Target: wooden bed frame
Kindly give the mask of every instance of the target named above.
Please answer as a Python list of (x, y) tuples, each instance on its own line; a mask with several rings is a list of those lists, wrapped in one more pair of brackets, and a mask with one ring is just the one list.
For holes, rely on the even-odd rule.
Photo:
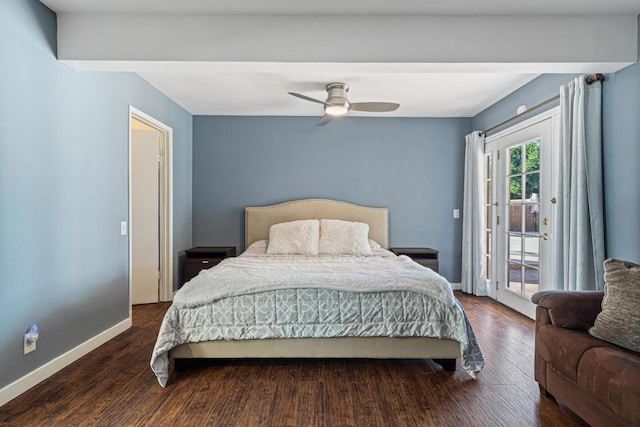
[[(247, 340), (213, 341), (182, 344), (172, 349), (169, 354), (170, 364), (181, 359), (206, 358), (354, 358), (399, 359), (432, 359), (443, 366), (446, 371), (455, 371), (456, 359), (460, 358), (460, 343), (455, 340), (423, 337), (341, 337), (339, 338), (303, 338)], [(274, 205), (259, 207), (246, 207), (245, 212), (245, 247), (256, 241), (268, 239), (270, 225), (301, 219), (339, 219), (369, 223), (369, 237), (385, 248), (389, 248), (388, 229), (388, 209), (367, 207), (327, 199), (303, 199)]]

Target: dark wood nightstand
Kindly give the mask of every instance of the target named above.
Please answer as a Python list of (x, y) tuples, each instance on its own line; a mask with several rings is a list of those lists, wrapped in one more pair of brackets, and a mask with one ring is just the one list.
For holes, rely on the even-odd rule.
[(181, 257), (183, 260), (182, 274), (180, 282), (180, 287), (189, 280), (198, 275), (201, 270), (207, 269), (216, 265), (226, 258), (236, 256), (236, 246), (201, 246), (185, 250)]
[(405, 255), (409, 257), (414, 261), (437, 272), (439, 268), (439, 264), (438, 257), (439, 251), (431, 248), (390, 248), (389, 250), (397, 255)]

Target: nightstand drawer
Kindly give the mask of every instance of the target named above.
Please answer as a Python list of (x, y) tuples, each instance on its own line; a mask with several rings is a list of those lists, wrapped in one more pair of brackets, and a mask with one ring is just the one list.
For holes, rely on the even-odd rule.
[(221, 262), (225, 258), (201, 258), (189, 259), (189, 258), (185, 260), (185, 282), (196, 276), (201, 270), (208, 269), (216, 265)]
[(412, 260), (419, 264), (438, 272), (439, 265), (438, 260), (430, 259), (424, 259), (413, 257), (412, 256)]
[(439, 251), (431, 248), (408, 248), (390, 248), (390, 251), (399, 256), (401, 255), (405, 255), (411, 258), (415, 262), (426, 267), (431, 269), (436, 272), (440, 271), (439, 270)]
[(214, 267), (223, 260), (228, 257), (232, 257), (236, 255), (236, 247), (232, 246), (204, 246), (202, 247), (196, 247), (186, 250), (179, 255), (181, 268), (180, 273), (181, 280), (179, 285), (180, 287), (185, 283), (200, 273), (200, 271)]

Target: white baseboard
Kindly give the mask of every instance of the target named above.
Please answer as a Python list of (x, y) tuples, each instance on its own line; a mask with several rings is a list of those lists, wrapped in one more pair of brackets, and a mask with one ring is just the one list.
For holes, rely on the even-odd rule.
[(0, 389), (0, 407), (64, 368), (95, 349), (128, 329), (132, 326), (132, 318), (128, 318), (95, 336), (83, 343), (50, 361), (10, 384)]
[(455, 290), (462, 290), (462, 286), (461, 283), (451, 283), (452, 289)]

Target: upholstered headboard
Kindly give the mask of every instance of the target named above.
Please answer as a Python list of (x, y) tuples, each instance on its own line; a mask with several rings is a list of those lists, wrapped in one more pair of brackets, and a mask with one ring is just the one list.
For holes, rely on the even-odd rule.
[(245, 208), (245, 243), (246, 247), (258, 240), (265, 240), (269, 238), (269, 228), (274, 224), (303, 219), (338, 219), (348, 221), (363, 222), (369, 224), (369, 238), (376, 241), (385, 248), (389, 248), (388, 229), (388, 209), (361, 206), (349, 203), (325, 199), (303, 199), (267, 206)]

